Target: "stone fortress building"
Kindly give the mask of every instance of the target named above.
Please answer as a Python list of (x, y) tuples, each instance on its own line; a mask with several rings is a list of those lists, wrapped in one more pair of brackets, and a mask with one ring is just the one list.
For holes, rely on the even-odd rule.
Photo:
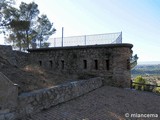
[(56, 72), (60, 72), (66, 74), (74, 75), (89, 76), (89, 75), (97, 77), (103, 77), (104, 79), (104, 83), (109, 85), (111, 84), (115, 86), (124, 87), (129, 87), (130, 83), (131, 76), (130, 69), (130, 58), (132, 54), (131, 50), (132, 46), (131, 44), (107, 44), (105, 45), (97, 45), (81, 46), (63, 47), (49, 48), (31, 49), (27, 51), (29, 51), (31, 64), (36, 64), (47, 69), (49, 69)]
[[(82, 79), (82, 81), (71, 82), (67, 84), (39, 90), (31, 92), (26, 93), (18, 94), (18, 86), (9, 80), (4, 74), (0, 72), (0, 108), (0, 120), (10, 120), (20, 118), (24, 118), (27, 116), (48, 108), (59, 103), (64, 102), (84, 94), (95, 89), (100, 87), (103, 85), (110, 85), (119, 87), (128, 88), (130, 85), (131, 74), (130, 69), (131, 69), (130, 62), (132, 55), (132, 50), (133, 45), (126, 43), (122, 43), (122, 33), (116, 33), (116, 37), (108, 37), (108, 34), (98, 35), (98, 38), (94, 36), (84, 36), (84, 41), (85, 45), (80, 44), (68, 46), (63, 43), (63, 47), (40, 48), (34, 49), (29, 49), (27, 53), (20, 52), (12, 50), (11, 46), (0, 46), (0, 50), (1, 54), (0, 57), (1, 69), (3, 69), (3, 65), (7, 60), (7, 64), (13, 65), (17, 67), (28, 65), (33, 65), (39, 66), (50, 71), (54, 71), (55, 73), (68, 74), (72, 80), (78, 77)], [(100, 36), (100, 44), (95, 44), (92, 39), (98, 39)], [(106, 38), (107, 38), (113, 42), (106, 43)]]
[(69, 37), (63, 38), (63, 44), (62, 42), (63, 47), (61, 47), (60, 42), (62, 38), (58, 38), (53, 42), (55, 43), (60, 46), (49, 48), (29, 49), (28, 51), (30, 56), (29, 56), (31, 63), (31, 64), (35, 64), (47, 69), (57, 72), (60, 72), (66, 74), (81, 76), (99, 76), (104, 78), (104, 84), (108, 85), (112, 85), (122, 87), (129, 87), (130, 83), (131, 76), (130, 71), (130, 61), (132, 54), (132, 50), (130, 49), (134, 46), (132, 44), (128, 44), (122, 43), (122, 34), (121, 32), (119, 33), (102, 34), (96, 35), (81, 36), (73, 37)]

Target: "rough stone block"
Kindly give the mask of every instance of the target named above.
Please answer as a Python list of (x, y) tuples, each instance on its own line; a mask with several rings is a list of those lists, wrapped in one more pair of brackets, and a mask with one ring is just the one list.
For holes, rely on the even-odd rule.
[(4, 74), (0, 72), (0, 84), (1, 82), (0, 87), (0, 108), (1, 110), (10, 109), (8, 110), (12, 109), (13, 110), (17, 105), (18, 89), (19, 88), (7, 78)]

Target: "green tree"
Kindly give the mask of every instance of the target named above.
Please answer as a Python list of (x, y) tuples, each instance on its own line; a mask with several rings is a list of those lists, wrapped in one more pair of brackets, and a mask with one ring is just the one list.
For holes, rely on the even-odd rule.
[(20, 17), (19, 12), (19, 10), (11, 6), (3, 10), (3, 20), (2, 22), (3, 32), (5, 36), (6, 42), (14, 44), (11, 46), (15, 47), (15, 44), (17, 40), (14, 38), (16, 38), (16, 34), (18, 34), (16, 29), (11, 27), (15, 24), (11, 24), (15, 21), (19, 20), (19, 15)]
[[(43, 16), (38, 17), (39, 13), (38, 6), (37, 4), (33, 2), (28, 4), (21, 2), (19, 9), (15, 8), (12, 6), (7, 7), (3, 8), (2, 15), (3, 15), (1, 21), (3, 24), (3, 32), (5, 35), (6, 41), (10, 43), (13, 43), (13, 45), (15, 48), (19, 48), (21, 50), (23, 47), (23, 50), (29, 49), (29, 47), (32, 47), (37, 46), (37, 41), (40, 41), (40, 46), (43, 47), (48, 47), (50, 44), (46, 42), (48, 40), (49, 36), (53, 34), (55, 32), (55, 28), (53, 28), (53, 25), (49, 20), (46, 15), (41, 15)], [(44, 43), (41, 43), (42, 42)]]
[(35, 3), (34, 2), (27, 4), (23, 2), (22, 1), (19, 7), (20, 9), (20, 17), (21, 15), (20, 19), (24, 21), (29, 21), (28, 28), (29, 29), (25, 29), (25, 33), (26, 37), (25, 35), (25, 40), (27, 48), (28, 50), (29, 48), (29, 47), (34, 36), (33, 34), (35, 33), (35, 29), (34, 31), (36, 24), (36, 23), (39, 13), (38, 5)]
[(49, 36), (53, 34), (56, 30), (53, 26), (53, 23), (50, 22), (46, 15), (42, 15), (38, 18), (37, 22), (38, 20), (37, 30), (37, 34), (36, 38), (39, 42), (39, 46), (40, 48), (43, 47), (48, 47), (49, 45), (49, 43), (45, 42), (48, 40)]
[(28, 42), (27, 44), (26, 39), (25, 35), (26, 37), (25, 33), (28, 29), (29, 31), (30, 22), (28, 21), (14, 20), (13, 19), (10, 23), (11, 28), (12, 30), (12, 34), (10, 34), (9, 39), (13, 41), (17, 41), (14, 43), (16, 43), (16, 47), (19, 47), (20, 51), (21, 51), (22, 48), (27, 48), (28, 46)]
[(29, 28), (30, 22), (28, 21), (21, 20), (21, 17), (20, 10), (18, 10), (18, 9), (11, 6), (3, 10), (3, 15), (4, 13), (3, 19), (4, 17), (5, 21), (3, 21), (5, 27), (4, 32), (3, 32), (5, 36), (6, 42), (10, 43), (14, 43), (12, 45), (14, 48), (19, 47), (21, 51), (22, 45), (22, 41), (24, 41), (23, 46), (25, 42), (24, 38), (25, 40), (25, 31), (28, 30), (29, 30)]
[(4, 30), (3, 30), (7, 24), (6, 20), (7, 21), (9, 20), (5, 18), (4, 19), (5, 11), (5, 10), (10, 8), (12, 4), (13, 5), (15, 3), (14, 0), (0, 0), (0, 33), (4, 32)]

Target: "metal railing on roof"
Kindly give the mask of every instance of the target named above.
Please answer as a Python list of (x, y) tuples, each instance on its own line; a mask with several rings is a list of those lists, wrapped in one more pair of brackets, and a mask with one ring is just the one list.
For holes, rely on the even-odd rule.
[(114, 33), (100, 34), (88, 35), (78, 36), (64, 37), (54, 38), (54, 47), (72, 46), (79, 46), (92, 45), (107, 44), (111, 44), (122, 43), (122, 32), (116, 32), (118, 33)]

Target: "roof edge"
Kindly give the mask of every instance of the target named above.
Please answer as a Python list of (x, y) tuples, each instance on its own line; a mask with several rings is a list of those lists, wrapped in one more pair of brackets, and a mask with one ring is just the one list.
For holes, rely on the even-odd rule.
[(106, 47), (110, 48), (117, 47), (125, 47), (132, 48), (133, 46), (133, 44), (127, 43), (123, 43), (117, 44), (118, 43), (114, 44), (97, 44), (99, 45), (95, 44), (97, 45), (92, 45), (78, 46), (71, 46), (57, 47), (42, 48), (33, 49), (29, 49), (27, 50), (28, 52), (39, 51), (46, 51), (55, 50), (59, 50), (74, 49), (82, 49), (86, 48), (84, 49), (89, 48), (97, 48)]

